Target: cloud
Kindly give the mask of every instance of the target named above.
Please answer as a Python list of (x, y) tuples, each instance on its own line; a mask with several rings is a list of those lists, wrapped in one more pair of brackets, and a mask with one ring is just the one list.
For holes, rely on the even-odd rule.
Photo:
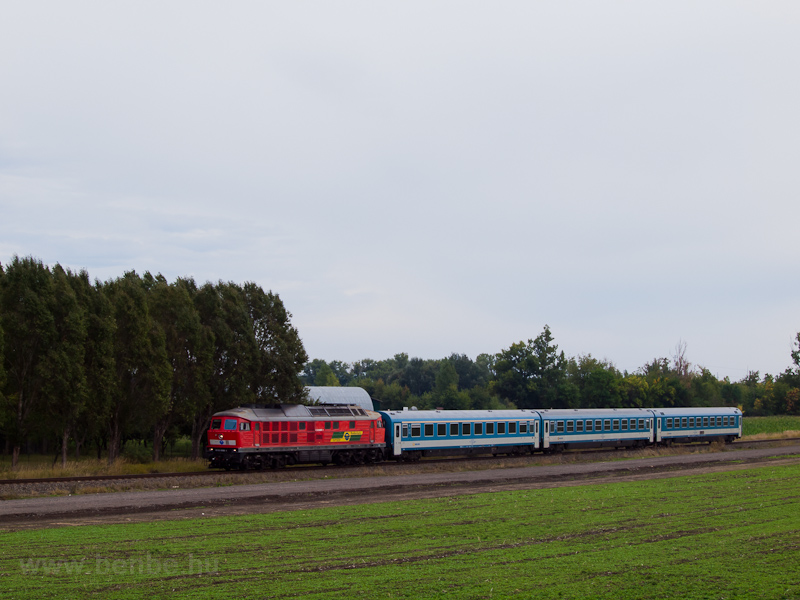
[(53, 2), (10, 6), (0, 28), (0, 75), (8, 91), (0, 99), (0, 260), (26, 254), (80, 268), (103, 280), (133, 269), (208, 280), (254, 281), (282, 295), (312, 355), (332, 359), (379, 358), (403, 351), (427, 357), (457, 352), (493, 352), (539, 333), (547, 322), (566, 353), (594, 353), (632, 370), (685, 339), (693, 362), (758, 369), (775, 373), (789, 363), (786, 337), (799, 328), (796, 237), (800, 115), (798, 9), (793, 5), (574, 3), (569, 5), (453, 3), (239, 4), (235, 7), (179, 2), (162, 5), (89, 3), (67, 6)]

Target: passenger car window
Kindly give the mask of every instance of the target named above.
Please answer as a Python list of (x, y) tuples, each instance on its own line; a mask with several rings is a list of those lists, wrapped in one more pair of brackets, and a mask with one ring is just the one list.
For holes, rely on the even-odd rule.
[(471, 435), (471, 424), (469, 423), (462, 423), (462, 435), (467, 436)]
[(424, 427), (424, 433), (425, 437), (433, 437), (434, 433), (434, 425), (432, 424), (425, 424)]
[(483, 433), (483, 423), (475, 423), (474, 427), (474, 431), (475, 435), (482, 435)]
[(441, 437), (445, 437), (447, 433), (447, 428), (446, 424), (442, 423), (438, 424), (437, 425), (437, 435)]
[(458, 436), (459, 428), (457, 423), (453, 423), (451, 424), (450, 425), (450, 435), (453, 436)]

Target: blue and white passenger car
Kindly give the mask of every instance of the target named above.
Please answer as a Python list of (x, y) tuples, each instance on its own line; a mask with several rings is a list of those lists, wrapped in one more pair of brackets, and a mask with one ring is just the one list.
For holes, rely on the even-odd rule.
[(425, 456), (444, 456), (478, 454), (509, 454), (530, 453), (539, 449), (541, 418), (536, 410), (516, 410), (477, 410), (463, 411), (441, 410), (424, 410), (380, 411), (385, 423), (390, 454), (395, 458), (413, 461)]
[(546, 451), (559, 451), (572, 448), (645, 446), (654, 442), (653, 425), (654, 416), (651, 409), (621, 408), (619, 409), (554, 409), (538, 411), (543, 420), (543, 429), (542, 449)]
[(653, 413), (656, 420), (655, 436), (655, 442), (668, 445), (672, 443), (686, 443), (700, 441), (723, 441), (730, 442), (742, 436), (742, 413), (738, 408), (718, 407), (710, 408), (664, 408), (650, 409)]

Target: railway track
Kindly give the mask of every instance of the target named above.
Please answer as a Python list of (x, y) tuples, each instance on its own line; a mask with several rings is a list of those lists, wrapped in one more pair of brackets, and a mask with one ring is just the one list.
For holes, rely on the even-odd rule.
[[(0, 480), (0, 486), (7, 485), (65, 483), (108, 482), (130, 480), (142, 480), (164, 478), (190, 478), (214, 476), (218, 476), (223, 474), (235, 476), (257, 473), (257, 471), (194, 471), (190, 472), (155, 473), (141, 474), (85, 476), (45, 478), (32, 478), (4, 479)], [(424, 460), (423, 464), (429, 465), (446, 463), (494, 461), (498, 458), (491, 456), (475, 456)], [(733, 442), (730, 446), (741, 447), (780, 442), (800, 442), (800, 438), (780, 438), (778, 439), (748, 440), (741, 440)], [(597, 456), (616, 453), (615, 449), (602, 448), (604, 449), (567, 450), (564, 454), (573, 455), (590, 455)], [(285, 467), (282, 471), (289, 472), (293, 471), (304, 472), (323, 470), (330, 470), (343, 467), (327, 467), (315, 465), (300, 465), (292, 467)], [(408, 465), (410, 463), (387, 461), (379, 464), (384, 467)], [(681, 446), (688, 448), (695, 447), (700, 444), (689, 444)]]

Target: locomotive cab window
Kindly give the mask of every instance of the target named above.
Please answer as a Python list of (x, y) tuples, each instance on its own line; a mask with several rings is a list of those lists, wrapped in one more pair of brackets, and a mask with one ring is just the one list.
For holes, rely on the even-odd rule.
[(240, 425), (240, 431), (250, 431), (250, 424), (247, 422), (242, 422)]
[(236, 419), (225, 419), (225, 422), (224, 427), (226, 431), (235, 431), (237, 428), (237, 423)]
[(215, 430), (220, 429), (222, 423), (221, 419), (213, 419), (212, 422), (210, 429)]

